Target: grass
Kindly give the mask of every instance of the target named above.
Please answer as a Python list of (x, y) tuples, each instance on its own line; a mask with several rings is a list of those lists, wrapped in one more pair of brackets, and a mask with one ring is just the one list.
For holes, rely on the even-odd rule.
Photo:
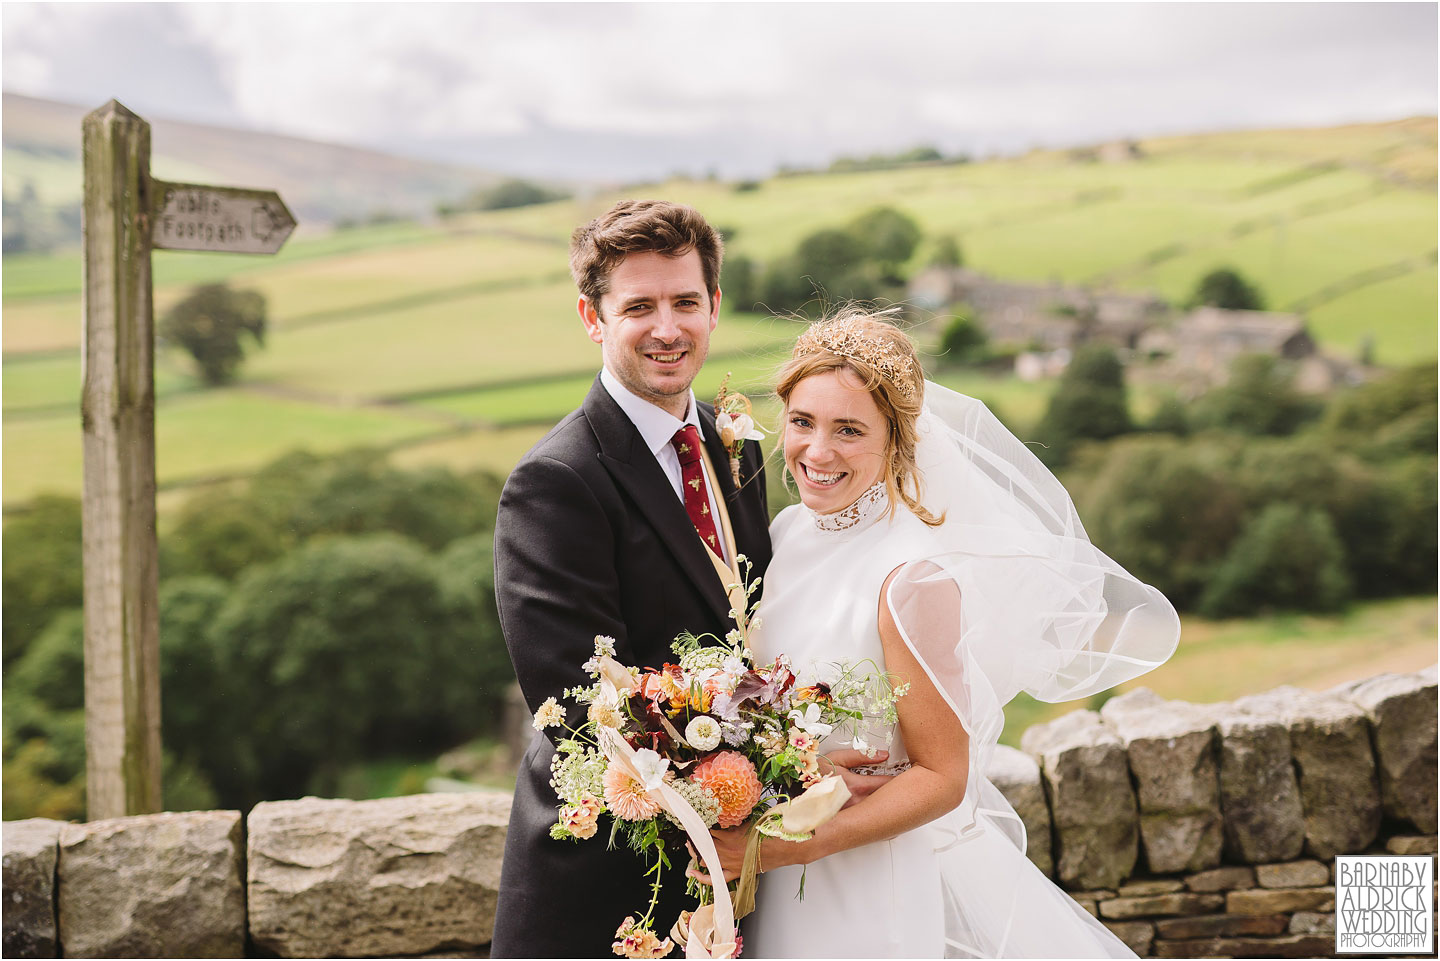
[[(1436, 663), (1437, 602), (1434, 595), (1360, 603), (1337, 616), (1275, 614), (1249, 619), (1210, 621), (1191, 616), (1182, 617), (1181, 643), (1175, 655), (1162, 667), (1119, 688), (1148, 687), (1165, 698), (1200, 703), (1222, 702), (1287, 684), (1322, 691), (1343, 682), (1382, 673), (1415, 671)], [(1006, 709), (1007, 723), (1002, 742), (1016, 746), (1025, 727), (1085, 706), (1082, 702), (1057, 705), (1039, 703), (1022, 694)]]
[[(157, 482), (164, 485), (218, 475), (249, 472), (290, 449), (303, 448), (324, 452), (365, 445), (382, 446), (439, 432), (436, 424), (404, 413), (371, 409), (349, 409), (260, 396), (233, 389), (186, 395), (158, 407), (156, 427)], [(8, 419), (4, 426), (3, 503), (13, 506), (47, 490), (78, 495), (82, 485), (82, 437), (77, 407), (74, 413), (38, 419)]]

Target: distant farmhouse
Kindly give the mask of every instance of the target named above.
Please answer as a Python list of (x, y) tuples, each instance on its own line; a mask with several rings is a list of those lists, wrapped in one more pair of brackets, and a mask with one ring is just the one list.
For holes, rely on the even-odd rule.
[(1322, 392), (1341, 382), (1357, 382), (1360, 368), (1346, 362), (1321, 356), (1301, 314), (1198, 308), (1182, 315), (1155, 294), (1096, 291), (1056, 283), (1032, 284), (998, 280), (968, 268), (931, 267), (914, 277), (907, 292), (912, 305), (936, 313), (953, 304), (965, 304), (993, 342), (1025, 348), (1016, 358), (1016, 374), (1027, 381), (1060, 373), (1078, 345), (1091, 342), (1111, 345), (1127, 357), (1149, 359), (1169, 369), (1177, 380), (1201, 388), (1225, 381), (1232, 361), (1243, 353), (1261, 353), (1296, 363), (1298, 388)]

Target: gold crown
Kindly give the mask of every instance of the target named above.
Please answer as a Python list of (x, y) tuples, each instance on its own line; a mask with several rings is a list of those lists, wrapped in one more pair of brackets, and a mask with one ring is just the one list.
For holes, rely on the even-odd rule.
[(867, 332), (859, 317), (842, 317), (812, 324), (798, 339), (794, 351), (796, 357), (824, 351), (858, 361), (873, 368), (907, 398), (914, 398), (916, 387), (914, 381), (915, 365), (914, 358), (898, 351), (893, 343), (880, 340)]

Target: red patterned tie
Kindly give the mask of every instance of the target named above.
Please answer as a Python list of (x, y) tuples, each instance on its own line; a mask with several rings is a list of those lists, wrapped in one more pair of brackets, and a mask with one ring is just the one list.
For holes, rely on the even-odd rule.
[(682, 474), (682, 486), (685, 508), (701, 539), (719, 556), (723, 556), (714, 518), (710, 512), (708, 489), (701, 461), (701, 441), (697, 429), (692, 425), (686, 425), (672, 437), (671, 443), (678, 455)]

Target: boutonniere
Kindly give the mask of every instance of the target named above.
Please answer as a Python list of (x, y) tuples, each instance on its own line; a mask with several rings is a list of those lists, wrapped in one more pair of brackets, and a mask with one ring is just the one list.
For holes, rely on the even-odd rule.
[(762, 441), (766, 433), (754, 422), (752, 403), (745, 395), (729, 392), (727, 388), (731, 374), (727, 372), (719, 388), (715, 401), (717, 431), (728, 454), (731, 476), (737, 488), (740, 484), (740, 460), (744, 442), (748, 440)]

